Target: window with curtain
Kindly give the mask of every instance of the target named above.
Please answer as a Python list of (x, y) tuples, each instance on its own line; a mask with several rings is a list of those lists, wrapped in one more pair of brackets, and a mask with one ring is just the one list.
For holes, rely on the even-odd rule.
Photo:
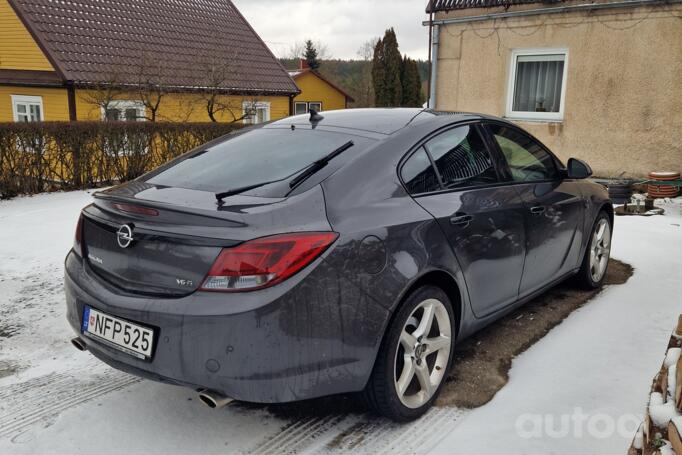
[(565, 82), (566, 51), (551, 51), (547, 53), (535, 53), (516, 51), (513, 55), (511, 72), (513, 77), (510, 82), (510, 96), (508, 102), (507, 115), (511, 117), (539, 119), (548, 119), (559, 120), (563, 119), (562, 92)]
[(145, 106), (141, 101), (123, 100), (116, 100), (111, 102), (110, 102), (106, 109), (103, 109), (103, 120), (110, 121), (146, 121), (146, 110)]
[(254, 125), (270, 121), (270, 102), (243, 102), (243, 116), (244, 114), (243, 124), (248, 125)]

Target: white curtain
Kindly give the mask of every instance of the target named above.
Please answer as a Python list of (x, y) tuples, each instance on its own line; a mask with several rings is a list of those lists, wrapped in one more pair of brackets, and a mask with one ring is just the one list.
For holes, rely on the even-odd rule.
[(537, 55), (533, 56), (517, 56), (513, 106), (513, 111), (522, 112), (560, 112), (560, 107), (564, 61), (564, 55)]

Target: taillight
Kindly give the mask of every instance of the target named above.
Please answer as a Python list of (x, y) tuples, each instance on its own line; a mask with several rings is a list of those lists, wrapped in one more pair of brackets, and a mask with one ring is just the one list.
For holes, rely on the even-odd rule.
[(298, 233), (276, 235), (249, 241), (235, 247), (223, 249), (213, 265), (202, 285), (200, 290), (209, 291), (236, 292), (260, 289), (274, 285), (287, 279), (309, 264), (323, 253), (338, 237), (338, 233), (328, 232), (304, 232)]
[(82, 213), (79, 217), (77, 224), (74, 241), (73, 249), (79, 256), (83, 257), (82, 250), (82, 231), (83, 217)]

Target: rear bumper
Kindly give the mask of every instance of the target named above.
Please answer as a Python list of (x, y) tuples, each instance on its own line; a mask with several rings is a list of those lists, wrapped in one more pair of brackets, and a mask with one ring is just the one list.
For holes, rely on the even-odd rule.
[(83, 307), (87, 305), (106, 313), (155, 328), (155, 345), (152, 360), (140, 360), (87, 337), (82, 337), (93, 355), (117, 369), (158, 381), (218, 391), (237, 400), (261, 403), (287, 402), (361, 390), (369, 377), (381, 338), (381, 328), (388, 316), (384, 308), (370, 301), (353, 286), (345, 286), (330, 266), (321, 259), (288, 281), (272, 288), (249, 293), (231, 294), (197, 292), (182, 298), (157, 298), (123, 295), (116, 292), (94, 275), (78, 256), (71, 252), (66, 258), (65, 289), (68, 321), (75, 332), (81, 334)]

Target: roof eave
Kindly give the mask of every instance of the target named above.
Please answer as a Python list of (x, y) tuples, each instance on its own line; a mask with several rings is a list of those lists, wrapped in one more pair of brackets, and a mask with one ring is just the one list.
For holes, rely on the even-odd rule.
[[(301, 93), (300, 89), (295, 90), (283, 89), (260, 89), (232, 87), (216, 88), (201, 86), (179, 85), (167, 85), (162, 88), (170, 92), (203, 92), (209, 90), (215, 90), (222, 94), (239, 96), (242, 95), (279, 96), (294, 96)], [(102, 86), (102, 82), (84, 81), (74, 81), (75, 86), (79, 88), (89, 88)], [(123, 89), (127, 88), (134, 89), (138, 87), (138, 84), (128, 83), (122, 83), (115, 86)]]
[(59, 75), (54, 71), (23, 70), (5, 69), (0, 69), (0, 85), (18, 86), (27, 87), (43, 87), (58, 88), (65, 87), (66, 85)]

